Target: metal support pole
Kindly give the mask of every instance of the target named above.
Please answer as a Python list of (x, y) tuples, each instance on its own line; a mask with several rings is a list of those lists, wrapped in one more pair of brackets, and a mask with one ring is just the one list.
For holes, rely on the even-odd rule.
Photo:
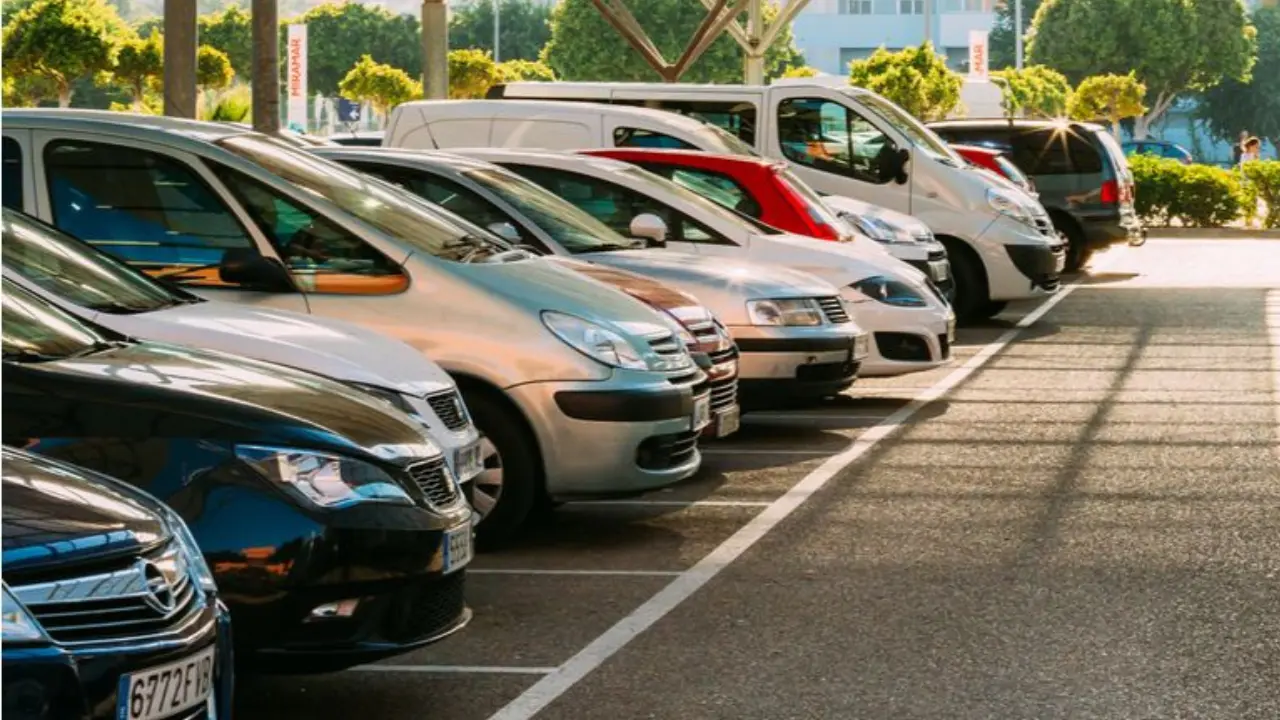
[(165, 115), (184, 118), (195, 118), (197, 106), (196, 86), (197, 24), (196, 4), (191, 0), (164, 0), (164, 59), (163, 86)]
[(449, 74), (448, 69), (448, 45), (447, 0), (423, 0), (422, 11), (422, 31), (423, 83), (425, 97), (429, 99), (446, 99), (448, 95)]
[(744, 80), (746, 85), (764, 85), (764, 54), (765, 48), (761, 42), (763, 33), (763, 0), (751, 0), (748, 9), (748, 19), (746, 31), (749, 47), (745, 54)]
[[(252, 37), (253, 47), (252, 72), (252, 117), (254, 129), (260, 132), (271, 134), (278, 133), (280, 126), (280, 107), (279, 32), (277, 0), (252, 0)], [(194, 8), (195, 3), (190, 0), (178, 0), (186, 2)]]
[(1024, 30), (1022, 18), (1023, 10), (1022, 0), (1014, 0), (1015, 63), (1016, 69), (1022, 70), (1024, 62)]
[(933, 4), (933, 0), (923, 0), (923, 10), (924, 40), (930, 42), (933, 40), (933, 15), (934, 9)]
[(493, 25), (493, 59), (495, 63), (501, 62), (500, 57), (500, 16), (501, 12), (500, 5), (500, 0), (492, 0), (494, 20)]

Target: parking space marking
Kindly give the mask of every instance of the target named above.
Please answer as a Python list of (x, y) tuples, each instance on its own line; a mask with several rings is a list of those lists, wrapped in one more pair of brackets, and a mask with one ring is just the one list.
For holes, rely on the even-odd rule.
[(856, 414), (847, 414), (799, 413), (772, 412), (768, 413), (751, 413), (743, 416), (742, 420), (744, 423), (759, 420), (862, 420), (881, 421), (887, 416), (883, 414), (870, 415)]
[(841, 472), (894, 432), (920, 410), (959, 385), (1001, 350), (1015, 340), (1021, 332), (1045, 315), (1079, 286), (1078, 282), (1069, 285), (1043, 303), (937, 383), (912, 399), (909, 403), (869, 429), (843, 450), (828, 459), (691, 568), (685, 571), (628, 616), (611, 627), (553, 672), (545, 676), (493, 715), (489, 720), (528, 720), (569, 690), (643, 632), (675, 609), (766, 535)]
[(681, 575), (681, 571), (643, 570), (545, 569), (523, 568), (468, 568), (468, 575), (545, 575), (584, 576), (628, 576), (649, 577), (658, 576), (672, 577)]
[(624, 500), (586, 501), (573, 504), (584, 506), (643, 506), (671, 507), (766, 507), (772, 503), (768, 501), (703, 500), (667, 500), (629, 499)]
[(558, 668), (548, 667), (477, 666), (408, 665), (363, 665), (350, 668), (350, 671), (390, 672), (436, 674), (497, 674), (536, 675), (545, 676), (553, 672)]
[(838, 449), (813, 450), (793, 449), (773, 449), (716, 447), (700, 448), (702, 455), (790, 455), (827, 456), (847, 450), (849, 446)]
[(1271, 350), (1271, 356), (1273, 400), (1275, 412), (1275, 452), (1280, 455), (1280, 290), (1272, 290), (1267, 293), (1264, 309), (1265, 320), (1269, 335)]

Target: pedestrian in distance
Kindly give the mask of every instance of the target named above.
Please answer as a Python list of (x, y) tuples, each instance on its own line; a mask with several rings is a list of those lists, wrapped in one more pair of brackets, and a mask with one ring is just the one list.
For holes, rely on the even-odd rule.
[(1247, 131), (1241, 130), (1238, 140), (1233, 146), (1233, 150), (1232, 167), (1240, 167), (1241, 161), (1244, 151), (1244, 146), (1250, 136)]
[(1261, 160), (1261, 142), (1259, 138), (1255, 137), (1249, 137), (1243, 143), (1241, 156), (1239, 162), (1241, 166), (1249, 161)]

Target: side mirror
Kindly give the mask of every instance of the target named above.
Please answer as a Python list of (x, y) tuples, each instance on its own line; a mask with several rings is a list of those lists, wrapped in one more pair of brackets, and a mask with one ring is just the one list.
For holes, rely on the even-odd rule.
[(630, 234), (634, 237), (646, 240), (649, 247), (665, 247), (668, 229), (664, 219), (652, 213), (643, 213), (634, 217), (630, 224)]
[(256, 250), (245, 248), (227, 249), (218, 268), (220, 281), (249, 289), (270, 292), (279, 292), (293, 289), (292, 280), (287, 270), (278, 260), (260, 255)]
[(486, 227), (496, 235), (505, 240), (514, 244), (519, 244), (521, 241), (521, 236), (517, 229), (509, 222), (498, 222), (492, 223)]

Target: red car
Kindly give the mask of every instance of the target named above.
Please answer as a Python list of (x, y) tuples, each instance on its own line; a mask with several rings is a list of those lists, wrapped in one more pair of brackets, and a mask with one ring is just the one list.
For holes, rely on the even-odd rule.
[(977, 146), (958, 144), (952, 144), (951, 147), (966, 160), (974, 165), (991, 171), (1003, 177), (1029, 193), (1035, 193), (1034, 183), (1002, 152), (994, 149)]

